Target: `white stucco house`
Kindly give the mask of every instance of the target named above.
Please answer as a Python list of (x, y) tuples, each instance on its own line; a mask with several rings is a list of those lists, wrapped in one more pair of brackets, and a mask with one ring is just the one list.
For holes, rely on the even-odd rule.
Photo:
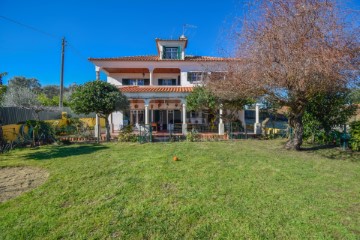
[[(118, 87), (120, 91), (128, 97), (130, 101), (130, 112), (114, 112), (109, 119), (113, 130), (118, 130), (123, 126), (127, 124), (150, 124), (154, 129), (154, 131), (163, 131), (177, 129), (185, 135), (190, 124), (208, 124), (208, 117), (201, 112), (188, 112), (186, 108), (186, 96), (192, 91), (194, 86), (202, 83), (202, 78), (208, 74), (218, 73), (223, 69), (227, 59), (218, 57), (200, 56), (187, 55), (186, 51), (188, 43), (188, 39), (183, 36), (175, 40), (155, 39), (157, 51), (157, 55), (131, 56), (107, 58), (88, 58), (95, 66), (96, 75), (99, 80), (100, 70), (106, 74), (108, 82)], [(224, 126), (221, 117), (218, 122), (219, 126), (218, 128), (219, 134), (224, 134)], [(240, 120), (244, 123), (244, 113), (242, 110), (239, 114)]]

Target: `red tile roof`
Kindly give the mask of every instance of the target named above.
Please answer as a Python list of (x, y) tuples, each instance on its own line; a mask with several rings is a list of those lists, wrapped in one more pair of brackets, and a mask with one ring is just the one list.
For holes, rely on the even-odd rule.
[(193, 88), (194, 87), (190, 87), (172, 86), (122, 86), (118, 88), (120, 89), (120, 91), (125, 93), (129, 93), (148, 92), (172, 92), (185, 93), (192, 92)]
[(159, 56), (154, 55), (152, 56), (127, 56), (123, 57), (103, 58), (89, 58), (89, 61), (196, 61), (200, 62), (205, 61), (235, 61), (240, 59), (232, 58), (213, 57), (207, 56), (187, 56), (186, 55), (185, 60), (177, 59), (160, 59)]

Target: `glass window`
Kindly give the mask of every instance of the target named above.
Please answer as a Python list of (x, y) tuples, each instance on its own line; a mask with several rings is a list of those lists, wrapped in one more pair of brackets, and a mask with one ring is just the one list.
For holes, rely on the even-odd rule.
[(123, 85), (138, 86), (149, 85), (150, 82), (149, 79), (122, 79), (122, 83)]
[(176, 79), (158, 79), (158, 85), (174, 86), (178, 84), (177, 83)]
[(163, 47), (164, 49), (164, 53), (163, 58), (166, 59), (177, 59), (181, 58), (178, 56), (180, 55), (179, 52), (179, 48), (177, 47)]
[(138, 79), (137, 81), (137, 85), (142, 86), (144, 85), (144, 79)]
[(199, 82), (203, 81), (206, 75), (204, 72), (188, 72), (188, 80), (190, 83)]

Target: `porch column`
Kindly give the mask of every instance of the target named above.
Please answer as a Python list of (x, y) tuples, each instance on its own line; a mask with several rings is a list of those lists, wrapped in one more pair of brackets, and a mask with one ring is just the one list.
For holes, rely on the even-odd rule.
[(256, 103), (255, 108), (255, 117), (254, 130), (254, 134), (261, 134), (261, 126), (259, 120), (259, 110), (260, 104)]
[(154, 68), (149, 68), (150, 82), (150, 86), (154, 85), (153, 82), (153, 72)]
[(244, 129), (245, 132), (246, 125), (245, 112), (245, 106), (242, 111), (241, 109), (239, 112), (239, 117), (242, 123), (242, 125)]
[[(100, 119), (97, 113), (96, 116), (96, 122), (94, 128), (94, 136), (95, 138), (99, 138), (101, 136), (101, 132)], [(95, 68), (96, 74), (96, 80), (99, 81), (100, 79), (100, 67), (96, 66)]]
[(222, 117), (223, 115), (223, 106), (221, 103), (219, 111), (219, 135), (224, 135), (224, 125)]
[(183, 120), (182, 127), (182, 132), (185, 136), (187, 134), (187, 130), (186, 115), (186, 105), (184, 101), (182, 101), (182, 116)]
[(149, 111), (148, 106), (149, 108), (149, 101), (150, 103), (149, 99), (144, 99), (145, 113), (145, 124), (149, 124)]

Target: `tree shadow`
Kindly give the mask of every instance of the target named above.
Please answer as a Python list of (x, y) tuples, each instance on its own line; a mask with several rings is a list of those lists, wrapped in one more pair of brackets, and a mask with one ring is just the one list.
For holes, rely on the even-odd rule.
[(72, 156), (76, 156), (89, 154), (93, 153), (97, 151), (108, 149), (108, 147), (103, 145), (94, 144), (92, 145), (76, 145), (60, 146), (52, 147), (44, 151), (42, 151), (34, 150), (34, 152), (26, 154), (25, 157), (28, 160), (51, 160), (55, 158), (63, 158)]
[(311, 146), (303, 147), (302, 146), (301, 151), (314, 151), (326, 149), (334, 149), (339, 147), (335, 145), (317, 145), (315, 146)]
[(329, 159), (336, 160), (345, 160), (355, 162), (359, 162), (360, 160), (360, 152), (351, 151), (350, 149), (344, 150), (338, 146), (334, 145), (318, 145), (316, 146), (312, 146), (304, 147), (303, 146), (302, 151), (316, 154)]

